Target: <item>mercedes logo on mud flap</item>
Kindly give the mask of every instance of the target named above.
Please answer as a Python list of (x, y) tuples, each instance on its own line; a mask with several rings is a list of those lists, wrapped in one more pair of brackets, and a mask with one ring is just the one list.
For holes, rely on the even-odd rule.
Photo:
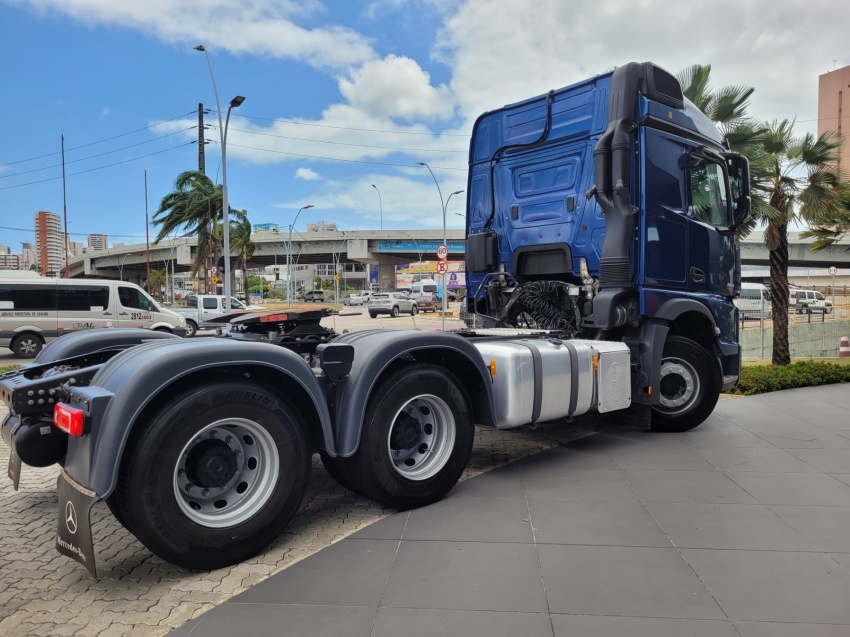
[(65, 508), (65, 523), (68, 530), (72, 535), (76, 533), (78, 527), (77, 514), (76, 510), (72, 502), (68, 501)]

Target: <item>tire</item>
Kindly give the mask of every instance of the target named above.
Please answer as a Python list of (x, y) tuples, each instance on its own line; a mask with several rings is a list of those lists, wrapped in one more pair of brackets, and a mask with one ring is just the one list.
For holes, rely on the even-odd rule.
[(416, 304), (413, 304), (412, 308), (411, 306), (411, 313), (410, 311), (411, 316), (415, 316), (417, 314), (418, 310), (418, 308)]
[(339, 462), (339, 459), (330, 457), (325, 451), (320, 450), (320, 456), (323, 464), (331, 477), (338, 483), (346, 489), (350, 491), (359, 492), (356, 480), (352, 480), (346, 473), (343, 463)]
[(191, 320), (186, 320), (186, 334), (185, 338), (191, 338), (196, 335), (198, 330), (198, 326), (195, 322)]
[(827, 314), (832, 314), (833, 310), (833, 308), (832, 307), (828, 307), (824, 309), (824, 313)]
[(377, 314), (372, 312), (369, 312), (369, 316), (373, 319), (377, 318)]
[(342, 484), (387, 506), (403, 510), (425, 505), (441, 499), (458, 482), (469, 460), (474, 436), (474, 426), (469, 398), (461, 382), (449, 371), (432, 364), (413, 364), (402, 368), (380, 382), (369, 400), (358, 449), (352, 457), (335, 459)]
[(658, 390), (666, 404), (654, 405), (652, 409), (651, 424), (652, 431), (665, 432), (681, 432), (689, 430), (701, 424), (712, 412), (717, 402), (722, 384), (721, 372), (717, 363), (712, 355), (696, 342), (686, 338), (671, 335), (665, 343), (662, 358), (662, 381)]
[(17, 357), (22, 358), (34, 358), (42, 349), (44, 343), (40, 337), (31, 333), (27, 333), (16, 336), (10, 345), (10, 348)]
[(237, 563), (255, 555), (282, 533), (297, 511), (306, 490), (311, 468), (309, 437), (300, 414), (284, 396), (261, 384), (233, 381), (198, 386), (176, 396), (146, 422), (136, 424), (119, 468), (118, 484), (111, 498), (121, 521), (153, 554), (184, 568), (210, 570)]
[(399, 308), (398, 306), (394, 306), (391, 311), (391, 317), (396, 319), (399, 315)]

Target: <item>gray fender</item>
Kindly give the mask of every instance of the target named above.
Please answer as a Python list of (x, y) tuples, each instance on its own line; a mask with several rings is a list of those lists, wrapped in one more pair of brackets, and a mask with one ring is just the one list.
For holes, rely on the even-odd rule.
[(334, 417), (336, 432), (336, 451), (339, 456), (348, 457), (354, 454), (358, 447), (369, 398), (378, 379), (390, 364), (400, 358), (425, 354), (439, 357), (441, 351), (454, 356), (462, 356), (474, 365), (485, 389), (485, 396), (480, 396), (475, 408), (478, 423), (493, 427), (494, 404), (491, 377), (483, 359), (472, 343), (466, 338), (451, 333), (383, 330), (366, 330), (347, 334), (334, 339), (333, 343), (351, 345), (355, 351), (350, 377), (340, 386), (335, 402)]
[(674, 320), (684, 313), (691, 311), (697, 312), (705, 316), (710, 322), (713, 328), (716, 327), (716, 322), (712, 313), (704, 304), (692, 299), (680, 299), (670, 299), (661, 305), (653, 317), (670, 321)]
[(75, 481), (104, 498), (111, 494), (116, 485), (120, 461), (132, 427), (143, 410), (155, 396), (172, 383), (189, 374), (206, 369), (219, 371), (233, 365), (246, 365), (267, 367), (283, 373), (296, 381), (306, 391), (317, 411), (326, 447), (329, 453), (335, 454), (331, 422), (324, 392), (316, 375), (300, 356), (282, 347), (266, 343), (244, 342), (227, 339), (181, 339), (177, 338), (144, 343), (120, 353), (104, 365), (92, 380), (91, 386), (74, 388), (73, 403), (85, 402), (91, 414), (91, 430), (88, 436), (70, 438), (65, 470)]
[(67, 358), (89, 354), (103, 350), (116, 349), (124, 349), (150, 341), (181, 338), (173, 334), (137, 328), (121, 329), (111, 328), (103, 330), (87, 330), (70, 333), (48, 343), (33, 360), (31, 364), (44, 364)]

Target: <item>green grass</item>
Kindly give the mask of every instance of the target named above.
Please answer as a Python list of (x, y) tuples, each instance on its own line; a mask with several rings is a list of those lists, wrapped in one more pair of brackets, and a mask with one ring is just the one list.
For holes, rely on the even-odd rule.
[(787, 366), (759, 365), (747, 365), (743, 367), (741, 378), (737, 386), (725, 393), (741, 395), (750, 395), (795, 388), (850, 382), (850, 366), (842, 359), (830, 359), (830, 363), (821, 359), (794, 362)]
[(0, 366), (0, 373), (2, 373), (12, 371), (17, 369), (21, 366), (18, 364), (12, 364), (4, 366)]

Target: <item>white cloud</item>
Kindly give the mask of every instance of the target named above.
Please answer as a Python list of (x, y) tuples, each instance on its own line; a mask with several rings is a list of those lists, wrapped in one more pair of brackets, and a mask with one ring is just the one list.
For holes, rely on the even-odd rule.
[[(314, 204), (318, 214), (322, 211), (346, 211), (352, 213), (347, 219), (346, 229), (375, 229), (379, 227), (381, 218), (381, 208), (378, 195), (372, 185), (376, 185), (380, 191), (384, 223), (403, 223), (413, 227), (442, 227), (441, 203), (438, 191), (426, 169), (420, 168), (422, 176), (418, 179), (382, 174), (363, 175), (352, 180), (344, 180), (323, 182), (321, 190), (301, 200), (279, 203), (278, 208), (296, 209), (309, 203)], [(445, 174), (439, 171), (437, 175), (444, 198), (451, 192), (464, 189), (466, 184), (465, 174)], [(454, 228), (463, 227), (464, 220), (453, 213), (464, 211), (465, 201), (464, 194), (452, 196), (447, 213), (447, 226)]]
[(105, 106), (102, 111), (101, 114), (101, 116), (106, 116), (110, 114), (110, 110), (108, 106)]
[(443, 84), (435, 88), (430, 84), (430, 74), (423, 70), (417, 62), (409, 57), (390, 54), (385, 58), (368, 61), (351, 72), (351, 80), (344, 77), (338, 78), (340, 91), (350, 104), (374, 116), (409, 119), (418, 118), (451, 118), (454, 110), (454, 100), (448, 88)]
[(792, 0), (695, 0), (686, 3), (667, 0), (624, 0), (590, 3), (580, 0), (536, 0), (532, 11), (528, 3), (511, 0), (469, 0), (445, 21), (433, 54), (453, 69), (451, 89), (468, 122), (481, 112), (573, 83), (631, 61), (653, 61), (674, 73), (694, 63), (712, 64), (714, 85), (744, 84), (756, 87), (751, 113), (763, 117), (816, 117), (817, 75), (832, 69), (832, 59), (846, 54), (846, 25), (850, 19), (850, 3), (831, 3), (824, 0), (812, 0), (804, 5)]
[(252, 54), (300, 60), (314, 66), (342, 69), (359, 64), (376, 56), (369, 39), (356, 31), (342, 26), (332, 25), (308, 29), (298, 25), (292, 20), (320, 10), (322, 6), (314, 0), (269, 0), (262, 2), (250, 0), (148, 0), (141, 2), (118, 0), (5, 0), (12, 3), (29, 6), (41, 11), (56, 11), (88, 24), (106, 24), (135, 29), (154, 36), (166, 43), (188, 45), (206, 44), (212, 51), (217, 46), (235, 54)]
[(319, 174), (313, 170), (307, 167), (299, 167), (296, 171), (295, 176), (297, 178), (309, 181), (312, 180), (317, 180), (321, 178)]

